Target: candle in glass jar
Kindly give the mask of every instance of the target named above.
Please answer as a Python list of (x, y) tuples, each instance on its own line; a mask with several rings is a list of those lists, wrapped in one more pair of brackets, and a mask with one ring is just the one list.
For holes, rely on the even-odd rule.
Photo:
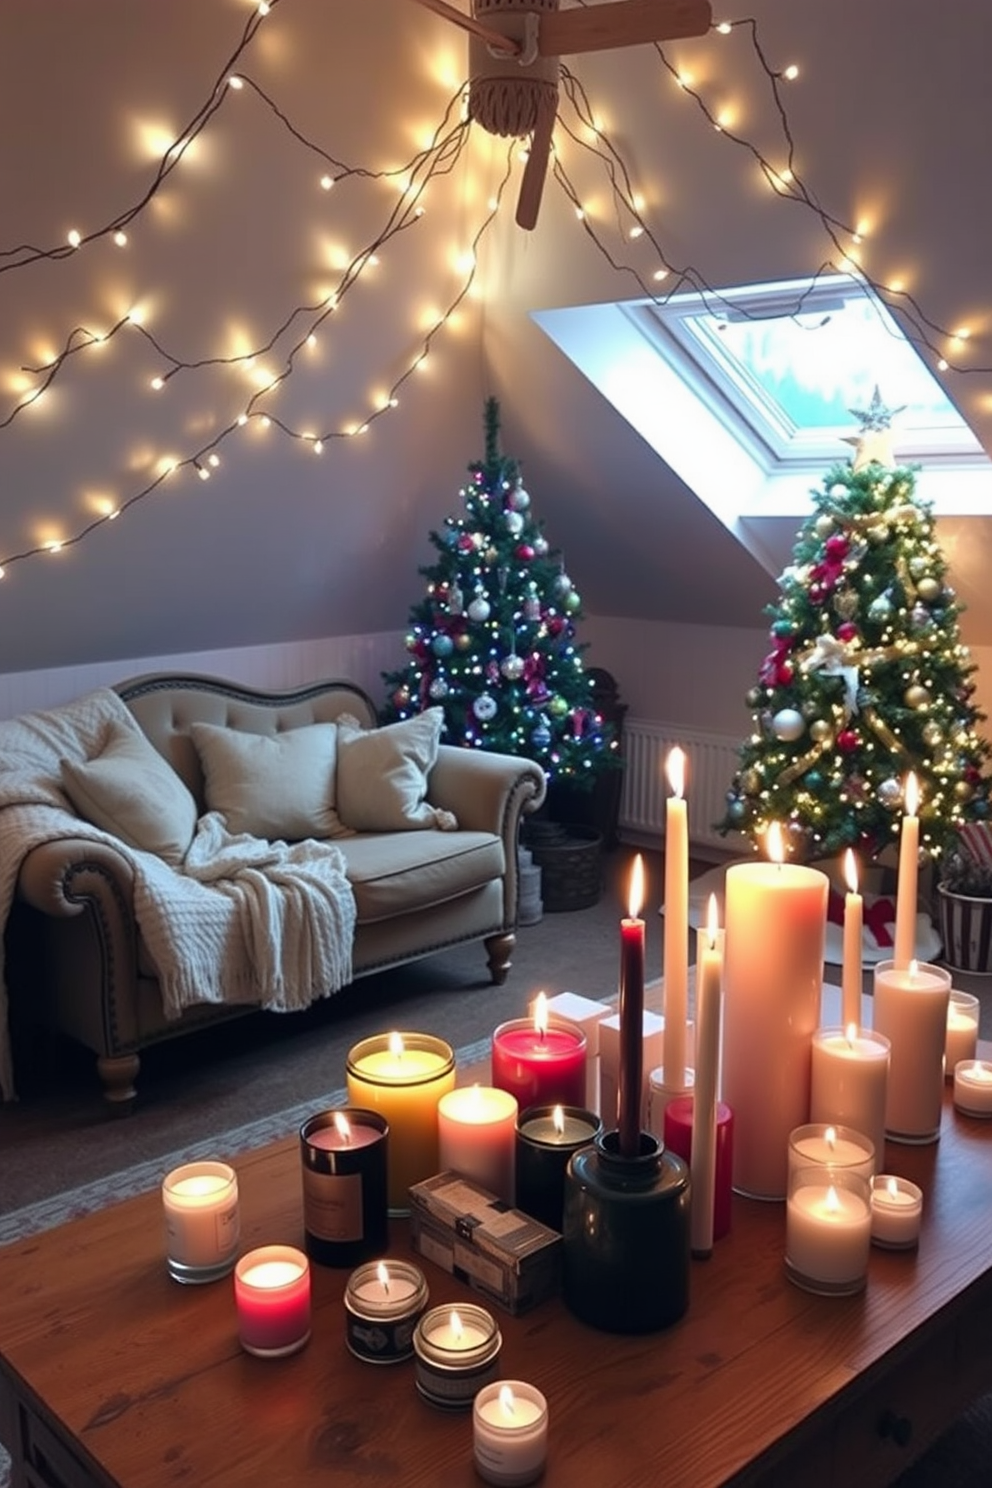
[(240, 1232), (237, 1176), (227, 1163), (207, 1160), (189, 1163), (172, 1170), (163, 1179), (161, 1191), (166, 1233), (167, 1268), (173, 1279), (185, 1283), (208, 1282), (229, 1274), (235, 1264)]
[(475, 1465), (479, 1474), (485, 1481), (503, 1488), (520, 1488), (535, 1481), (544, 1470), (547, 1450), (548, 1418), (547, 1401), (542, 1393), (530, 1384), (515, 1380), (491, 1383), (478, 1392), (473, 1403), (473, 1438)]
[(557, 1103), (582, 1106), (586, 1087), (587, 1041), (582, 1029), (563, 1020), (550, 1018), (547, 1012), (547, 1000), (542, 994), (537, 1001), (533, 1020), (517, 1019), (500, 1024), (492, 1035), (491, 1058), (492, 1085), (514, 1095), (521, 1111), (532, 1105)]
[(456, 1308), (441, 1306), (431, 1308), (418, 1321), (414, 1334), (414, 1349), (416, 1357), (415, 1381), (419, 1393), (431, 1403), (448, 1408), (470, 1408), (477, 1391), (497, 1377), (502, 1339), (494, 1318), (486, 1309), (464, 1302)]
[(907, 969), (898, 969), (891, 960), (877, 963), (874, 976), (873, 1027), (890, 1041), (890, 1056), (886, 1100), (886, 1134), (893, 1141), (914, 1144), (933, 1142), (939, 1137), (944, 1087), (944, 1053), (951, 977), (946, 968), (912, 961)]
[(307, 1254), (317, 1263), (334, 1266), (351, 1266), (371, 1254), (381, 1253), (388, 1238), (388, 1122), (376, 1112), (351, 1108), (315, 1112), (301, 1124), (300, 1138), (304, 1228)]
[(346, 1342), (350, 1351), (361, 1359), (378, 1364), (399, 1362), (413, 1355), (413, 1332), (427, 1305), (428, 1289), (425, 1277), (418, 1267), (403, 1259), (363, 1264), (350, 1276), (345, 1290)]
[(952, 987), (948, 1006), (944, 1064), (946, 1080), (952, 1080), (955, 1067), (961, 1060), (974, 1059), (976, 1055), (980, 1010), (979, 999), (972, 994), (957, 990)]
[(821, 1168), (799, 1169), (790, 1177), (786, 1219), (786, 1266), (788, 1275), (797, 1284), (811, 1291), (840, 1295), (861, 1290), (865, 1284), (871, 1235), (870, 1183), (863, 1175), (852, 1173), (831, 1173)]
[(310, 1271), (307, 1257), (297, 1249), (283, 1245), (269, 1245), (249, 1252), (238, 1261), (233, 1275), (240, 1343), (246, 1351), (262, 1357), (277, 1357), (296, 1352), (309, 1340), (311, 1328), (310, 1321), (311, 1306)]
[(349, 1104), (380, 1113), (388, 1123), (388, 1205), (391, 1213), (408, 1213), (410, 1187), (437, 1173), (439, 1164), (437, 1105), (441, 1097), (455, 1086), (455, 1056), (449, 1044), (429, 1034), (395, 1033), (363, 1039), (349, 1051), (346, 1068)]
[(922, 1211), (922, 1190), (915, 1184), (906, 1179), (892, 1175), (878, 1174), (873, 1179), (871, 1197), (872, 1225), (871, 1237), (874, 1244), (882, 1248), (899, 1249), (915, 1248), (919, 1240)]
[(992, 1063), (978, 1059), (960, 1061), (954, 1069), (953, 1099), (955, 1107), (964, 1114), (980, 1117), (992, 1117)]
[(519, 1114), (516, 1138), (516, 1208), (556, 1231), (562, 1230), (565, 1173), (572, 1153), (592, 1142), (602, 1128), (599, 1118), (593, 1111), (558, 1105), (554, 1107), (535, 1107)]
[(455, 1089), (440, 1098), (438, 1108), (440, 1169), (454, 1170), (510, 1205), (514, 1203), (516, 1126), (519, 1107), (515, 1097), (501, 1088), (474, 1086)]
[(875, 1150), (871, 1139), (863, 1132), (844, 1126), (816, 1123), (807, 1123), (793, 1131), (789, 1138), (789, 1171), (813, 1167), (827, 1168), (832, 1172), (846, 1169), (859, 1172), (870, 1179), (876, 1168)]
[(886, 1096), (890, 1050), (889, 1041), (878, 1032), (863, 1031), (854, 1022), (844, 1029), (829, 1028), (818, 1031), (812, 1039), (810, 1122), (847, 1126), (870, 1137), (879, 1163), (884, 1153)]

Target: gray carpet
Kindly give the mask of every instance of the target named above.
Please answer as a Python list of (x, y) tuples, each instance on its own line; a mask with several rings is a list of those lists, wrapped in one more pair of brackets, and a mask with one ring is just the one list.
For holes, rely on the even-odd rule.
[[(0, 1110), (0, 1216), (49, 1200), (54, 1215), (61, 1195), (91, 1183), (98, 1198), (105, 1178), (147, 1164), (146, 1174), (166, 1170), (160, 1160), (253, 1123), (267, 1133), (266, 1122), (326, 1097), (343, 1086), (346, 1054), (354, 1042), (387, 1026), (438, 1032), (456, 1048), (479, 1044), (499, 1021), (520, 1015), (536, 992), (570, 990), (595, 999), (614, 995), (619, 953), (618, 921), (623, 913), (631, 851), (621, 848), (607, 856), (604, 894), (595, 908), (546, 916), (535, 925), (521, 928), (511, 974), (502, 989), (489, 985), (482, 947), (459, 948), (406, 968), (365, 979), (306, 1013), (282, 1017), (260, 1013), (147, 1052), (143, 1059), (138, 1110), (128, 1119), (108, 1118), (90, 1057), (66, 1045), (26, 1048), (20, 1074), (21, 1100)], [(986, 1488), (992, 1480), (992, 1398), (976, 1404), (900, 1481), (900, 1488)], [(661, 973), (661, 918), (647, 912), (647, 965), (649, 978)], [(648, 906), (661, 904), (664, 865), (659, 854), (646, 853)], [(992, 1039), (992, 986), (972, 983), (982, 998), (982, 1037)], [(6, 1487), (0, 1453), (0, 1488)]]

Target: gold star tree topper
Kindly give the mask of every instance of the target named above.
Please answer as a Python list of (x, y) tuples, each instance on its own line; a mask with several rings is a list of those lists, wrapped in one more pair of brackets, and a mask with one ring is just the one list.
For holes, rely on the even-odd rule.
[(857, 473), (873, 462), (889, 469), (895, 465), (892, 443), (891, 420), (906, 407), (888, 408), (882, 400), (877, 384), (867, 409), (853, 408), (848, 411), (859, 421), (860, 431), (856, 436), (845, 437), (844, 441), (855, 446), (853, 469)]

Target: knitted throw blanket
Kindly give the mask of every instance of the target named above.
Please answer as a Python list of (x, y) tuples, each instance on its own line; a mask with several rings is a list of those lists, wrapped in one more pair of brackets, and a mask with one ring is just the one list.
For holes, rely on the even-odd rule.
[[(60, 787), (62, 759), (85, 761), (99, 755), (113, 726), (141, 730), (124, 703), (112, 689), (98, 689), (65, 706), (0, 723), (0, 925), (6, 926), (22, 860), (37, 844), (68, 837), (112, 844), (131, 865), (134, 873), (134, 908), (137, 925), (158, 972), (166, 1017), (177, 1018), (194, 1003), (246, 1003), (277, 1011), (297, 1010), (349, 983), (356, 908), (342, 853), (334, 844), (311, 840), (290, 844), (228, 833), (218, 812), (202, 816), (181, 870), (86, 823), (76, 814)], [(0, 1094), (7, 1100), (15, 1095), (8, 1021), (8, 1002), (0, 936)]]

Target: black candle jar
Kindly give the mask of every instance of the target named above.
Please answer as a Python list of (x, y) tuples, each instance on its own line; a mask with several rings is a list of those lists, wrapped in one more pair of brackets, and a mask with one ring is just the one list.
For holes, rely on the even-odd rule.
[(418, 1322), (426, 1309), (429, 1295), (426, 1279), (418, 1267), (402, 1259), (385, 1262), (368, 1262), (358, 1267), (349, 1279), (344, 1296), (347, 1347), (358, 1359), (377, 1364), (397, 1363), (410, 1358), (414, 1351), (413, 1336)]
[[(515, 1156), (516, 1186), (515, 1202), (517, 1208), (555, 1231), (562, 1230), (565, 1174), (572, 1154), (592, 1142), (602, 1129), (598, 1114), (580, 1107), (543, 1105), (530, 1107), (518, 1117)], [(562, 1131), (555, 1131), (555, 1111), (561, 1112)]]
[(597, 1135), (593, 1144), (572, 1154), (565, 1177), (563, 1227), (563, 1294), (566, 1305), (581, 1321), (605, 1331), (628, 1334), (653, 1332), (677, 1321), (688, 1308), (691, 1259), (689, 1169), (682, 1159), (666, 1151), (656, 1137), (641, 1131), (639, 1153), (630, 1157), (620, 1155), (618, 1131)]
[(388, 1183), (387, 1179), (388, 1123), (382, 1115), (370, 1110), (349, 1108), (320, 1112), (308, 1118), (300, 1128), (305, 1246), (309, 1258), (328, 1266), (351, 1266), (386, 1249), (388, 1241)]

